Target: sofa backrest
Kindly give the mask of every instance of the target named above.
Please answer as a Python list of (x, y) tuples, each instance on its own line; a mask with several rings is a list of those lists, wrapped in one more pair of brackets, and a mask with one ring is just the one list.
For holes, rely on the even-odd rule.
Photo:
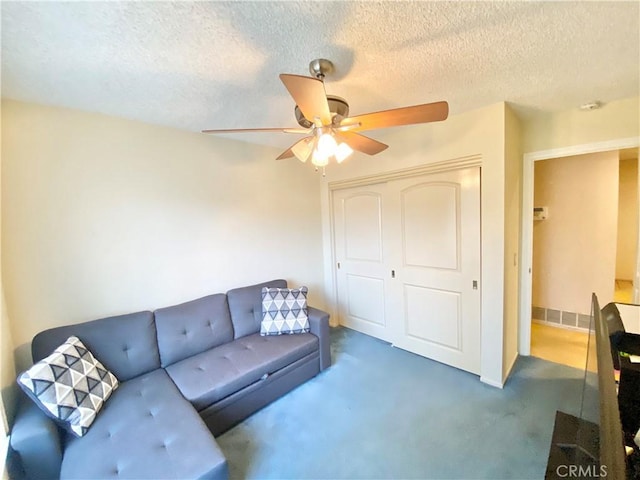
[(119, 381), (124, 381), (156, 369), (160, 367), (160, 358), (156, 338), (156, 330), (152, 312), (144, 311), (135, 313), (105, 318), (77, 324), (58, 327), (38, 333), (32, 341), (32, 354), (34, 362), (41, 360), (50, 354), (70, 336), (74, 335), (78, 337), (99, 361), (115, 375)]
[(281, 288), (287, 288), (287, 280), (281, 279), (271, 281), (245, 287), (233, 289), (227, 292), (228, 303), (236, 339), (259, 332), (262, 319), (262, 294), (261, 292), (263, 287)]
[(235, 339), (228, 306), (226, 294), (215, 294), (177, 305), (160, 309), (154, 312), (158, 338), (158, 347), (160, 352), (161, 364), (164, 368), (176, 362)]

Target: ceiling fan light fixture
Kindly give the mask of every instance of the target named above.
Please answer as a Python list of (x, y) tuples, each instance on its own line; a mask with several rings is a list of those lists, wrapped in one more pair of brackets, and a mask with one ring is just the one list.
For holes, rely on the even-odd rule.
[(338, 145), (335, 151), (334, 155), (338, 164), (342, 163), (342, 162), (352, 154), (353, 154), (353, 149), (347, 144), (343, 142)]
[(296, 143), (291, 149), (292, 153), (302, 162), (304, 163), (310, 158), (315, 145), (315, 139), (311, 138), (305, 138), (304, 141)]
[(325, 155), (316, 148), (313, 152), (312, 155), (311, 160), (312, 164), (316, 166), (317, 167), (324, 167), (328, 165), (329, 161), (329, 155)]
[(322, 157), (329, 157), (334, 154), (337, 148), (337, 144), (332, 134), (330, 133), (321, 133), (318, 138), (317, 145), (316, 149)]

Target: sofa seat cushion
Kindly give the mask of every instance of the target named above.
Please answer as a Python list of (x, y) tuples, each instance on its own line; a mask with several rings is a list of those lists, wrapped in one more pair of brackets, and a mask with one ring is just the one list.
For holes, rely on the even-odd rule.
[(85, 436), (81, 438), (68, 437), (61, 468), (61, 478), (104, 479), (118, 478), (143, 479), (186, 478), (226, 478), (228, 474), (226, 461), (216, 442), (198, 414), (182, 396), (164, 370), (158, 369), (149, 373), (122, 383), (106, 404)]
[(309, 333), (295, 335), (265, 336), (256, 333), (194, 356), (169, 366), (166, 370), (181, 392), (193, 405), (199, 411), (261, 379), (264, 375), (268, 375), (318, 350), (319, 346), (318, 337)]

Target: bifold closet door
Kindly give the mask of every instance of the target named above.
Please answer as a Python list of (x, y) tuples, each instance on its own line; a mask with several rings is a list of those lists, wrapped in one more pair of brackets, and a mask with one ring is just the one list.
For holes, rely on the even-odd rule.
[(394, 318), (394, 345), (441, 362), (476, 374), (480, 373), (480, 337), (481, 333), (480, 298), (480, 167), (475, 167), (390, 182), (388, 192), (389, 208), (397, 213), (388, 219), (387, 227), (397, 232), (389, 246), (389, 260), (396, 274), (391, 286), (392, 296), (398, 299), (399, 310)]
[(341, 324), (392, 343), (396, 346), (479, 375), (480, 365), (480, 167), (475, 167), (390, 181), (372, 185), (333, 191), (335, 249), (338, 310)]
[(389, 285), (389, 270), (385, 262), (385, 246), (387, 242), (385, 229), (386, 207), (386, 184), (382, 183), (363, 187), (356, 187), (333, 192), (334, 226), (338, 312), (341, 324), (359, 331), (392, 342), (389, 327), (388, 309)]

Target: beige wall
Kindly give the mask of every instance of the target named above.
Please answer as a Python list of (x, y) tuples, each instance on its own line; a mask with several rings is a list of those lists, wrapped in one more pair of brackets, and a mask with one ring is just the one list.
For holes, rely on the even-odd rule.
[[(3, 422), (7, 420), (11, 422), (15, 412), (15, 397), (16, 393), (15, 375), (14, 348), (4, 294), (4, 290), (1, 275), (0, 278), (0, 387), (3, 411), (0, 413)], [(2, 252), (0, 248), (0, 273), (2, 268)], [(1, 221), (1, 182), (0, 182), (0, 219)], [(0, 155), (0, 179), (2, 170), (2, 158)], [(0, 221), (0, 240), (2, 237), (2, 226)], [(4, 423), (5, 428), (8, 428), (8, 423)], [(1, 132), (1, 116), (0, 118), (0, 134)]]
[(602, 305), (613, 300), (615, 269), (618, 193), (618, 153), (615, 151), (554, 159), (535, 162), (534, 206), (547, 206), (549, 210), (549, 219), (534, 222), (533, 249), (533, 275), (532, 304), (536, 306), (589, 315), (591, 292), (596, 292)]
[(504, 278), (505, 228), (505, 103), (499, 103), (459, 115), (452, 115), (444, 122), (371, 132), (372, 137), (390, 145), (388, 149), (372, 158), (361, 154), (353, 156), (338, 167), (334, 165), (328, 167), (323, 183), (322, 197), (326, 292), (334, 292), (333, 275), (333, 266), (331, 258), (331, 232), (329, 208), (329, 182), (359, 178), (386, 172), (479, 154), (482, 158), (481, 186), (482, 260), (481, 296), (482, 300), (481, 376), (483, 381), (495, 385), (503, 385)]
[(16, 374), (14, 356), (14, 344), (12, 338), (9, 320), (3, 293), (0, 292), (1, 297), (0, 302), (0, 384), (2, 400), (2, 404), (5, 410), (6, 418), (10, 425), (15, 414), (17, 387), (15, 382)]
[(505, 228), (504, 273), (505, 284), (504, 291), (504, 301), (503, 378), (505, 380), (517, 358), (518, 350), (519, 279), (520, 237), (520, 209), (522, 190), (522, 133), (521, 122), (509, 106), (505, 104)]
[(616, 278), (633, 281), (636, 262), (636, 249), (638, 238), (638, 159), (620, 160), (619, 183), (619, 198), (616, 267)]
[(293, 161), (274, 161), (280, 150), (78, 111), (8, 101), (2, 103), (2, 226), (3, 278), (14, 343), (21, 349), (20, 364), (26, 362), (25, 346), (36, 332), (49, 327), (144, 309), (154, 309), (263, 280), (284, 277), (294, 284), (309, 285), (310, 303), (324, 307), (319, 189), (320, 178), (309, 166)]
[(605, 141), (624, 138), (636, 137), (640, 136), (640, 96), (611, 102), (600, 109), (591, 111), (582, 111), (577, 108), (553, 113), (540, 114), (528, 119), (524, 122), (523, 145), (524, 152), (532, 152)]

